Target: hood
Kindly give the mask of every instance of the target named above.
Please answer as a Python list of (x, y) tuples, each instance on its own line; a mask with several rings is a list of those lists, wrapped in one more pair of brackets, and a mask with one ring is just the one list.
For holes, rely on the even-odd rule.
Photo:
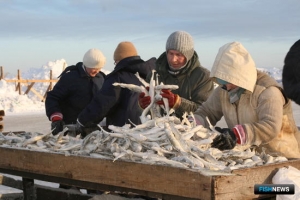
[(244, 48), (242, 44), (238, 42), (232, 42), (227, 44), (226, 44), (220, 48), (218, 53), (215, 59), (213, 66), (211, 70), (210, 77), (217, 78), (221, 79), (245, 89), (251, 92), (253, 92), (254, 87), (257, 79), (257, 72), (256, 68), (255, 63), (252, 58), (248, 51)]

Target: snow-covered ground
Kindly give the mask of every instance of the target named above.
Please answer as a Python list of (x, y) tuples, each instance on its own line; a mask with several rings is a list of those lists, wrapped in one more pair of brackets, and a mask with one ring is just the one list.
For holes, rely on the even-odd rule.
[[(50, 122), (46, 116), (45, 111), (44, 104), (34, 93), (30, 92), (26, 95), (20, 95), (15, 91), (15, 87), (14, 83), (8, 83), (4, 80), (0, 80), (0, 110), (5, 110), (4, 125), (4, 132), (15, 131), (40, 132), (43, 133), (50, 131)], [(57, 77), (67, 65), (66, 61), (62, 59), (54, 62), (49, 62), (45, 65), (38, 69), (31, 69), (26, 72), (22, 73), (21, 76), (24, 79), (49, 79), (50, 71), (52, 69), (53, 77)], [(273, 77), (281, 84), (281, 77), (282, 69), (259, 69), (265, 71)], [(295, 120), (297, 125), (300, 126), (300, 106), (294, 103), (293, 104), (293, 109)], [(39, 92), (40, 92), (42, 96), (49, 84), (45, 83), (37, 83), (34, 85), (34, 89)], [(0, 186), (0, 193), (11, 193), (16, 191), (11, 188)], [(16, 77), (10, 74), (7, 74), (4, 79), (16, 79)], [(223, 120), (217, 124), (221, 127), (225, 127), (226, 125)], [(23, 93), (22, 94), (26, 91), (27, 87), (23, 86), (22, 89)], [(50, 183), (51, 186), (56, 187), (59, 185)], [(39, 182), (46, 185), (48, 184), (44, 182)], [(104, 71), (104, 73), (109, 73), (109, 71)]]

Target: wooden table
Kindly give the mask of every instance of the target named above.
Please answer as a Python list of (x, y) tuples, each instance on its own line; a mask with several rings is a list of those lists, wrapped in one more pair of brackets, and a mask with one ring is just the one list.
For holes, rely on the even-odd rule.
[(22, 176), (23, 182), (24, 200), (31, 198), (30, 189), (35, 179), (51, 182), (74, 185), (79, 187), (99, 190), (132, 192), (147, 196), (176, 200), (177, 199), (213, 199), (217, 200), (232, 199), (252, 199), (260, 197), (254, 194), (254, 184), (266, 184), (271, 183), (271, 179), (278, 169), (288, 165), (300, 169), (300, 160), (296, 160), (250, 168), (241, 169), (233, 171), (234, 176), (206, 176), (198, 172), (184, 169), (158, 165), (149, 165), (131, 162), (106, 160), (81, 156), (66, 156), (62, 154), (32, 151), (31, 150), (0, 147), (0, 172), (18, 176)]

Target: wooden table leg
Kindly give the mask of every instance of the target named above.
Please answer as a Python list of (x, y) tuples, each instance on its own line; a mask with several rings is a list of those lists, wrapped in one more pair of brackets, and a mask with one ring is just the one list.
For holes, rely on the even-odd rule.
[(34, 183), (34, 179), (24, 178), (22, 178), (23, 188), (23, 190), (24, 200), (32, 200), (36, 199), (35, 194)]

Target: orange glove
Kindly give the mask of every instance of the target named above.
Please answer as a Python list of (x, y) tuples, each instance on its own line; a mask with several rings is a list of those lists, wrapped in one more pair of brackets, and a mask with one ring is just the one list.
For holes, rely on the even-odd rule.
[(143, 92), (141, 93), (140, 93), (138, 102), (140, 107), (144, 109), (150, 105), (151, 101), (151, 100), (150, 96), (145, 96), (145, 93)]
[[(179, 95), (173, 93), (169, 90), (165, 89), (162, 89), (161, 94), (161, 95), (163, 98), (167, 98), (169, 103), (169, 107), (174, 109), (178, 108), (181, 103), (181, 99)], [(163, 101), (161, 100), (156, 102), (158, 103), (156, 104), (160, 105), (164, 105)]]

